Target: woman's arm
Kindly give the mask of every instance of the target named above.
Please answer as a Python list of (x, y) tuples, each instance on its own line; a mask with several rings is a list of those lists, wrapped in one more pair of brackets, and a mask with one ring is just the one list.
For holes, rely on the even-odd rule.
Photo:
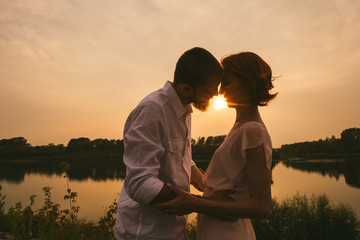
[(182, 215), (195, 212), (218, 216), (222, 216), (228, 218), (265, 218), (270, 215), (271, 207), (270, 173), (270, 171), (266, 166), (266, 160), (263, 145), (258, 146), (258, 147), (246, 150), (246, 156), (247, 160), (246, 165), (246, 173), (249, 189), (250, 198), (248, 199), (233, 201), (218, 201), (196, 198), (185, 192), (172, 186), (168, 186), (177, 194), (176, 198), (166, 203), (156, 205), (154, 206), (169, 213), (173, 213), (178, 215)]
[(270, 171), (266, 166), (265, 152), (262, 144), (258, 147), (246, 150), (246, 156), (247, 160), (246, 165), (246, 176), (249, 188), (250, 199), (247, 199), (229, 202), (221, 201), (208, 201), (204, 200), (202, 203), (198, 202), (197, 205), (197, 212), (229, 217), (246, 218), (252, 217), (265, 218), (269, 216), (271, 211), (271, 194)]
[(204, 172), (195, 165), (193, 165), (191, 169), (191, 184), (198, 190), (202, 192), (204, 191), (205, 187), (205, 186), (202, 181), (203, 175)]

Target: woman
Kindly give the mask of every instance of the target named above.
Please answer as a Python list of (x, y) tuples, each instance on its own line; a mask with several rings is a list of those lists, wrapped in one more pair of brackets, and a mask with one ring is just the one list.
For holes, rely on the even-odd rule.
[(205, 174), (203, 180), (206, 187), (202, 198), (198, 198), (174, 187), (168, 186), (178, 195), (174, 200), (155, 206), (167, 212), (182, 215), (198, 211), (198, 239), (202, 240), (221, 239), (255, 239), (255, 235), (249, 218), (263, 218), (269, 216), (271, 208), (270, 174), (272, 155), (271, 139), (258, 111), (258, 106), (266, 106), (276, 95), (269, 92), (273, 87), (271, 69), (267, 63), (256, 54), (249, 52), (243, 52), (225, 57), (222, 61), (224, 72), (223, 80), (221, 84), (220, 93), (226, 98), (228, 106), (236, 109), (236, 121), (222, 145), (217, 149)]

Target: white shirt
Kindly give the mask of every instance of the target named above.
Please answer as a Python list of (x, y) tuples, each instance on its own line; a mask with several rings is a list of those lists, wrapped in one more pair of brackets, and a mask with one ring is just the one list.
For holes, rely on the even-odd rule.
[[(220, 191), (229, 190), (236, 191), (229, 196), (235, 200), (247, 199), (250, 197), (248, 184), (246, 176), (246, 149), (254, 148), (262, 144), (264, 148), (267, 169), (271, 170), (272, 154), (272, 146), (270, 136), (266, 128), (262, 123), (256, 122), (247, 122), (243, 124), (235, 124), (221, 146), (216, 150), (208, 167), (204, 175), (203, 180), (206, 187), (203, 196), (206, 197), (213, 195)], [(198, 214), (198, 240), (213, 240), (217, 239), (228, 240), (233, 239), (252, 240), (256, 239), (250, 219), (239, 219), (236, 221), (228, 221), (216, 219), (204, 214)]]
[(148, 205), (158, 194), (165, 183), (169, 183), (186, 191), (190, 192), (190, 184), (191, 168), (194, 163), (191, 159), (191, 115), (192, 109), (190, 105), (184, 106), (171, 84), (167, 82), (164, 87), (148, 95), (139, 104), (130, 114), (125, 124), (124, 131), (124, 151), (123, 160), (126, 166), (127, 175), (119, 198), (117, 217), (114, 231), (116, 239), (185, 239), (186, 216), (178, 216), (166, 214)]

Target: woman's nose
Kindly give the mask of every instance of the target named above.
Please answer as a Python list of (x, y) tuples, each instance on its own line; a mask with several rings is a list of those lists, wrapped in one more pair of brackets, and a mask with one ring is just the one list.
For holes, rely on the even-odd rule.
[(219, 94), (222, 95), (224, 94), (224, 88), (222, 83), (220, 86)]

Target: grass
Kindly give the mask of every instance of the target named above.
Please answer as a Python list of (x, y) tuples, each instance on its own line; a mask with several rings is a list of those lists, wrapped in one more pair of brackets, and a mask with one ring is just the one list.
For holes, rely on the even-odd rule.
[[(335, 205), (324, 195), (313, 195), (310, 199), (305, 196), (296, 195), (281, 202), (273, 199), (272, 213), (269, 219), (252, 219), (253, 226), (258, 240), (266, 239), (269, 240), (277, 239), (275, 240), (287, 239), (296, 240), (315, 239), (320, 240), (325, 239), (330, 240), (347, 239), (352, 240), (360, 239), (360, 224), (354, 212), (349, 206), (342, 204)], [(109, 206), (107, 213), (96, 222), (88, 221), (84, 219), (80, 219), (77, 214), (79, 208), (76, 204), (76, 196), (69, 194), (72, 204), (69, 209), (60, 210), (60, 205), (51, 201), (51, 188), (44, 186), (45, 204), (39, 209), (34, 208), (35, 196), (30, 197), (30, 206), (23, 208), (19, 202), (5, 213), (4, 206), (5, 196), (2, 196), (0, 187), (0, 232), (9, 232), (15, 239), (70, 239), (77, 240), (88, 239), (107, 240), (114, 239), (113, 230), (116, 215), (117, 203), (115, 198), (112, 205)], [(193, 222), (187, 225), (187, 231), (189, 240), (196, 240), (196, 222)]]
[(0, 184), (0, 232), (9, 232), (13, 236), (15, 240), (20, 239), (53, 239), (51, 240), (64, 239), (71, 240), (94, 239), (98, 240), (105, 239), (115, 239), (113, 235), (113, 227), (115, 223), (115, 219), (117, 206), (117, 202), (115, 198), (113, 202), (108, 208), (107, 213), (96, 222), (89, 221), (78, 217), (78, 213), (80, 208), (76, 203), (78, 194), (71, 190), (68, 179), (68, 171), (70, 168), (69, 164), (62, 162), (60, 166), (64, 173), (67, 180), (67, 193), (63, 198), (69, 201), (69, 208), (61, 210), (59, 204), (53, 202), (51, 198), (51, 187), (43, 187), (44, 196), (45, 198), (44, 205), (38, 209), (35, 206), (36, 195), (30, 196), (30, 205), (23, 208), (20, 202), (16, 203), (15, 206), (10, 208), (6, 213), (4, 208), (5, 198), (1, 192), (2, 188)]
[[(252, 219), (252, 222), (257, 240), (343, 240), (360, 240), (360, 223), (351, 207), (340, 203), (336, 205), (331, 202), (326, 195), (314, 195), (309, 198), (305, 195), (301, 196), (299, 194), (279, 202), (273, 198), (272, 207), (272, 213), (268, 219)], [(196, 240), (196, 224), (194, 221), (192, 224), (188, 224), (187, 228), (189, 240)]]

